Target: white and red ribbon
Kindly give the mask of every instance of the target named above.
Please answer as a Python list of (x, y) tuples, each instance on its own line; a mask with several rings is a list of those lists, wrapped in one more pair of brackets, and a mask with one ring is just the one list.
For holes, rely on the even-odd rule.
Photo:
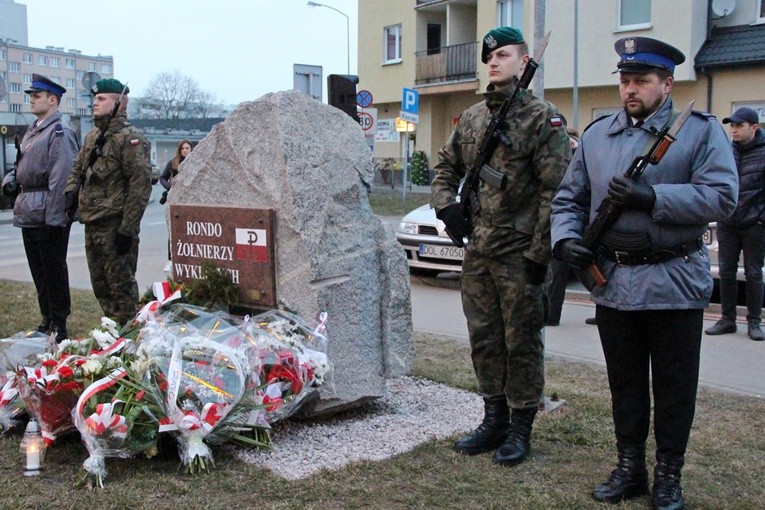
[(125, 403), (120, 400), (115, 400), (110, 403), (102, 403), (97, 405), (95, 412), (85, 419), (85, 423), (88, 427), (90, 431), (97, 435), (102, 435), (110, 430), (115, 437), (126, 438), (128, 428), (126, 418), (119, 414), (115, 413), (115, 406)]
[(180, 289), (172, 293), (170, 291), (170, 285), (168, 281), (163, 281), (161, 282), (155, 282), (152, 286), (152, 290), (154, 295), (157, 299), (146, 304), (139, 312), (136, 318), (139, 322), (146, 323), (151, 317), (156, 317), (158, 309), (163, 305), (182, 297)]
[(0, 391), (0, 407), (6, 406), (14, 400), (18, 395), (18, 391), (16, 377), (16, 373), (9, 372), (7, 380)]

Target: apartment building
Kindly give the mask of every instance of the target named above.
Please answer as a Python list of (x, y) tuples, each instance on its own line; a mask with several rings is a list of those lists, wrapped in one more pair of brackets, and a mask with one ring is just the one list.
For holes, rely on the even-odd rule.
[(374, 157), (400, 157), (403, 145), (401, 136), (392, 129), (400, 110), (403, 87), (419, 91), (419, 122), (408, 148), (425, 151), (432, 165), (462, 110), (479, 101), (488, 83), (480, 56), (482, 35), (499, 24), (521, 28), (531, 48), (549, 30), (552, 35), (540, 69), (546, 99), (556, 104), (570, 124), (582, 131), (593, 119), (621, 108), (618, 96), (618, 75), (612, 74), (618, 59), (613, 49), (614, 41), (627, 36), (645, 36), (663, 40), (681, 49), (688, 59), (676, 69), (673, 98), (680, 107), (695, 99), (695, 108), (723, 118), (742, 105), (757, 109), (765, 122), (765, 27), (765, 0), (525, 0), (359, 0), (359, 88), (373, 93), (378, 118)]
[(6, 86), (6, 93), (0, 102), (0, 113), (30, 113), (29, 96), (23, 92), (31, 85), (33, 73), (38, 73), (44, 75), (67, 89), (59, 109), (62, 113), (79, 116), (89, 116), (89, 91), (83, 86), (83, 77), (90, 72), (96, 73), (102, 78), (113, 77), (114, 62), (111, 56), (96, 56), (84, 55), (79, 50), (50, 46), (43, 48), (30, 47), (13, 42), (9, 39), (3, 39), (0, 43), (0, 74)]

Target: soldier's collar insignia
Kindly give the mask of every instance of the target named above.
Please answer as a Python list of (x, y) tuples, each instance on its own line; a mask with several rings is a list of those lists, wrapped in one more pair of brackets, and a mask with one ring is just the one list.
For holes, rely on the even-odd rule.
[(488, 47), (492, 49), (496, 47), (498, 43), (497, 42), (492, 35), (488, 35), (484, 40), (484, 41), (487, 46)]

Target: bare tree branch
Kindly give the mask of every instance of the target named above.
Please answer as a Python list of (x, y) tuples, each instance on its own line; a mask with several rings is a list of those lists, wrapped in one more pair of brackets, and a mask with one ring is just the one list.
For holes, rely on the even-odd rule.
[(179, 123), (179, 119), (194, 118), (207, 118), (218, 106), (214, 95), (201, 89), (195, 80), (189, 76), (184, 75), (177, 69), (170, 72), (161, 72), (152, 78), (143, 97), (134, 102), (130, 103), (133, 108), (132, 118), (170, 120), (168, 128), (175, 128)]

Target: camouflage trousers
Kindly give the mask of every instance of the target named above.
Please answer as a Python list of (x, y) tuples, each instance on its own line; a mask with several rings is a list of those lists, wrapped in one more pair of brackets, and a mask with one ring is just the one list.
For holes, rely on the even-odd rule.
[(484, 256), (467, 249), (462, 267), (461, 284), (462, 305), (467, 321), (474, 369), (479, 383), (479, 393), (485, 397), (505, 396), (510, 407), (514, 409), (530, 408), (538, 405), (542, 398), (544, 387), (544, 348), (541, 330), (543, 326), (547, 299), (546, 293), (547, 285), (533, 285), (526, 282), (522, 253), (506, 256), (499, 260)]
[(85, 224), (85, 247), (91, 282), (94, 293), (105, 315), (115, 320), (118, 324), (123, 325), (134, 318), (137, 311), (139, 298), (138, 286), (134, 276), (137, 268), (138, 248), (139, 241), (136, 237), (130, 250), (126, 255), (117, 255), (115, 245), (115, 238), (122, 219), (118, 217)]

